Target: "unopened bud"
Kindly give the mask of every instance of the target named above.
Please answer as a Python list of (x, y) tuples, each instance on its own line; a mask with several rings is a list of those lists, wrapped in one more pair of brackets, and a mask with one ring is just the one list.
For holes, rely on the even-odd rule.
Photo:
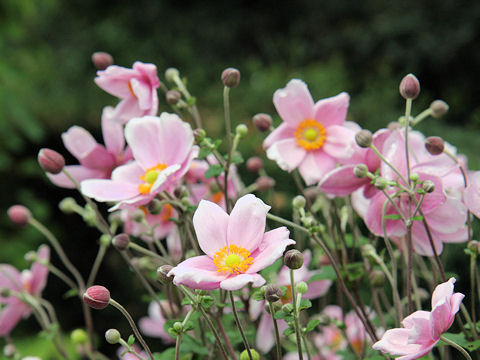
[(110, 299), (110, 293), (108, 289), (102, 286), (95, 285), (88, 288), (83, 295), (83, 301), (89, 306), (95, 309), (99, 310), (104, 308), (108, 306)]
[(32, 250), (33, 251), (27, 251), (29, 252), (25, 253), (24, 258), (27, 262), (32, 262), (36, 261), (38, 257), (36, 252)]
[(157, 270), (157, 281), (158, 279), (161, 283), (166, 284), (171, 283), (173, 280), (173, 276), (168, 276), (169, 272), (174, 268), (170, 265), (161, 265)]
[(0, 298), (6, 298), (10, 297), (11, 293), (10, 289), (6, 287), (0, 287)]
[[(255, 350), (251, 348), (250, 347), (250, 351), (252, 358), (252, 360), (260, 360), (260, 356), (258, 352)], [(247, 350), (245, 350), (241, 353), (240, 358), (240, 360), (250, 360), (250, 357)]]
[(354, 175), (359, 178), (363, 178), (367, 176), (369, 171), (367, 166), (364, 164), (359, 164), (355, 166), (353, 170)]
[(247, 170), (253, 173), (258, 173), (263, 167), (263, 161), (260, 157), (256, 156), (249, 158), (246, 163)]
[(75, 212), (75, 208), (79, 205), (76, 202), (74, 198), (70, 197), (65, 197), (67, 198), (62, 199), (59, 204), (59, 209), (66, 214), (72, 214)]
[(145, 218), (145, 214), (143, 210), (138, 209), (134, 211), (133, 211), (130, 217), (132, 221), (141, 223)]
[(124, 233), (122, 233), (117, 235), (112, 239), (112, 243), (115, 248), (120, 251), (126, 250), (128, 248), (130, 241), (130, 239), (128, 235)]
[(428, 152), (432, 155), (439, 155), (443, 153), (445, 145), (443, 139), (440, 137), (434, 136), (430, 136), (432, 137), (428, 137), (425, 141), (425, 146)]
[(238, 124), (235, 130), (236, 136), (237, 134), (240, 138), (244, 138), (248, 133), (248, 127), (244, 124)]
[(265, 132), (269, 131), (272, 125), (272, 118), (270, 115), (263, 113), (259, 113), (254, 116), (252, 120), (256, 128), (261, 132)]
[(370, 244), (364, 244), (361, 248), (362, 254), (363, 256), (368, 257), (376, 256), (376, 251), (374, 247)]
[(147, 204), (147, 212), (153, 215), (157, 215), (161, 213), (163, 207), (161, 201), (155, 198), (151, 201), (151, 202)]
[(258, 191), (265, 191), (271, 189), (275, 186), (275, 180), (272, 178), (268, 176), (262, 176), (258, 178), (257, 179), (255, 183), (256, 183)]
[(306, 204), (306, 200), (304, 196), (300, 195), (298, 195), (293, 198), (292, 203), (293, 208), (298, 209), (300, 209), (305, 208)]
[(195, 140), (197, 144), (201, 143), (205, 138), (206, 137), (206, 133), (204, 129), (200, 128), (198, 128), (193, 131), (193, 132)]
[(385, 282), (386, 278), (384, 273), (380, 270), (374, 270), (370, 273), (369, 278), (371, 283), (374, 288), (382, 288), (385, 284)]
[(402, 126), (399, 122), (393, 121), (395, 122), (391, 122), (387, 125), (387, 129), (392, 132), (403, 127)]
[(414, 182), (418, 181), (419, 179), (419, 175), (415, 173), (411, 173), (413, 174), (410, 174), (409, 179)]
[(181, 98), (181, 94), (178, 91), (172, 90), (169, 91), (168, 90), (165, 96), (166, 98), (166, 102), (171, 105), (175, 105), (179, 102)]
[(39, 151), (37, 159), (40, 165), (45, 172), (52, 174), (57, 174), (61, 172), (65, 165), (65, 160), (63, 156), (59, 153), (51, 149), (44, 148)]
[(474, 253), (477, 254), (479, 253), (480, 247), (479, 249), (480, 244), (479, 242), (475, 240), (471, 240), (466, 247)]
[(183, 331), (184, 328), (181, 322), (175, 322), (173, 325), (173, 329), (178, 333), (184, 332)]
[(355, 140), (358, 145), (359, 146), (363, 148), (368, 148), (372, 144), (373, 138), (372, 133), (368, 130), (362, 130), (358, 132), (357, 132), (355, 136)]
[(105, 332), (105, 337), (106, 341), (110, 344), (116, 344), (120, 342), (121, 336), (120, 332), (116, 329), (110, 329)]
[(294, 270), (297, 269), (301, 268), (303, 264), (303, 254), (299, 251), (295, 249), (294, 249), (287, 251), (284, 256), (284, 264), (289, 268)]
[(85, 330), (81, 329), (76, 329), (72, 331), (70, 335), (70, 338), (73, 344), (78, 345), (80, 345), (88, 343), (88, 336)]
[(438, 118), (444, 115), (448, 112), (449, 108), (449, 106), (445, 101), (441, 100), (435, 100), (430, 104), (430, 108), (432, 112), (432, 117), (437, 118)]
[(225, 87), (232, 88), (236, 87), (239, 84), (240, 80), (240, 72), (238, 69), (232, 68), (228, 68), (223, 71), (221, 76), (222, 82), (223, 83)]
[(282, 306), (282, 311), (283, 311), (288, 314), (292, 313), (293, 311), (293, 305), (291, 303), (287, 303)]
[(295, 287), (297, 292), (303, 295), (304, 294), (308, 291), (308, 286), (306, 282), (300, 281)]
[(429, 180), (424, 180), (422, 184), (422, 189), (427, 193), (432, 193), (435, 189), (435, 185), (433, 181)]
[(167, 81), (174, 83), (176, 78), (179, 77), (179, 73), (178, 69), (171, 67), (172, 68), (168, 68), (165, 72), (165, 77)]
[(97, 69), (99, 70), (103, 70), (105, 69), (114, 63), (113, 57), (108, 53), (106, 52), (97, 52), (93, 53), (91, 58), (92, 62)]
[(388, 181), (384, 178), (380, 177), (378, 177), (375, 179), (374, 186), (379, 190), (385, 190), (388, 185)]
[(14, 358), (15, 355), (17, 351), (14, 345), (15, 344), (7, 344), (3, 349), (3, 353), (6, 358)]
[(265, 287), (265, 296), (266, 300), (272, 303), (277, 301), (281, 299), (282, 293), (281, 289), (277, 286), (272, 284), (270, 284)]
[(13, 223), (20, 226), (23, 226), (27, 224), (32, 216), (31, 213), (25, 206), (21, 205), (14, 205), (9, 208), (7, 212), (8, 216)]
[(420, 92), (420, 84), (417, 78), (412, 74), (408, 74), (402, 79), (400, 84), (399, 87), (399, 91), (401, 95), (404, 99), (416, 99)]

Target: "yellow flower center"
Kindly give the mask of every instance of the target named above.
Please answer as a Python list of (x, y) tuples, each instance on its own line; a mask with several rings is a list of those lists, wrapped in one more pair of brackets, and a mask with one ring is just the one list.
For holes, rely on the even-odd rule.
[(295, 132), (295, 136), (297, 141), (297, 144), (302, 147), (307, 151), (320, 149), (323, 145), (326, 137), (326, 130), (322, 124), (313, 119), (306, 119), (298, 126)]
[(160, 172), (166, 168), (167, 168), (167, 164), (157, 164), (157, 165), (151, 168), (147, 169), (143, 175), (140, 175), (140, 179), (145, 182), (142, 184), (138, 185), (138, 190), (140, 193), (145, 195), (150, 193), (151, 189), (153, 185), (157, 179)]
[(240, 274), (245, 272), (253, 262), (253, 258), (251, 257), (249, 251), (241, 247), (234, 245), (230, 245), (229, 247), (225, 246), (218, 251), (214, 255), (214, 264), (217, 266), (218, 272), (229, 272), (232, 274)]

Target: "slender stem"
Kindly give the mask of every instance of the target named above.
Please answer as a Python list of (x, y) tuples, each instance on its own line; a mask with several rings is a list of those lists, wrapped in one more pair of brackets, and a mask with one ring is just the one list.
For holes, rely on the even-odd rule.
[(462, 347), (456, 343), (451, 340), (447, 338), (443, 335), (441, 335), (440, 338), (444, 342), (458, 350), (460, 352), (461, 352), (464, 357), (469, 360), (473, 360), (472, 359), (467, 351)]
[(476, 260), (477, 254), (475, 253), (470, 255), (470, 284), (471, 292), (470, 290), (471, 298), (471, 312), (474, 324), (476, 322), (475, 301), (475, 297), (476, 299), (474, 288), (475, 290), (475, 276)]
[(413, 313), (412, 290), (412, 278), (413, 274), (412, 257), (413, 251), (412, 228), (412, 224), (411, 220), (408, 220), (406, 225), (407, 229), (407, 233), (406, 237), (407, 243), (407, 285), (406, 283), (407, 289), (408, 305), (409, 313)]
[(96, 257), (89, 276), (87, 282), (87, 287), (90, 287), (94, 282), (99, 269), (102, 262), (105, 254), (108, 247), (109, 246), (102, 243), (101, 243)]
[(270, 302), (268, 302), (270, 310), (270, 314), (271, 314), (274, 326), (274, 330), (276, 343), (276, 350), (277, 360), (281, 360), (281, 345), (279, 331), (277, 321), (275, 318), (275, 311), (272, 303)]
[(129, 242), (129, 243), (128, 247), (138, 252), (148, 256), (151, 256), (163, 261), (165, 264), (169, 264), (169, 261), (165, 258), (159, 255), (154, 252), (147, 249), (133, 242)]
[(237, 357), (235, 351), (232, 346), (229, 340), (222, 322), (220, 317), (218, 316), (214, 316), (215, 320), (220, 333), (225, 343), (227, 350), (229, 354), (232, 359), (236, 359)]
[(272, 220), (294, 228), (303, 232), (310, 234), (310, 231), (304, 227), (288, 220), (282, 218), (278, 216), (268, 213), (267, 214), (267, 218)]
[(79, 292), (77, 284), (72, 280), (64, 273), (60, 270), (50, 263), (48, 263), (47, 266), (50, 272), (52, 273), (64, 282), (72, 289), (76, 290), (78, 294), (78, 292)]
[[(182, 334), (183, 333), (179, 333), (177, 336), (176, 341), (175, 356), (175, 360), (179, 360), (180, 356), (180, 345)], [(182, 323), (182, 327), (184, 328), (189, 320), (191, 316), (195, 311), (194, 307), (192, 307), (187, 314), (185, 318)]]
[(231, 131), (230, 106), (229, 103), (229, 94), (230, 88), (226, 86), (224, 87), (223, 96), (224, 108), (225, 126), (227, 142), (227, 160), (224, 169), (224, 183), (223, 188), (225, 200), (227, 211), (228, 214), (231, 210), (228, 196), (228, 181), (229, 171), (233, 148), (232, 150)]
[(469, 314), (467, 309), (463, 303), (461, 303), (460, 306), (460, 308), (470, 327), (475, 339), (478, 339), (478, 335), (475, 324), (473, 322)]
[(411, 185), (410, 172), (409, 148), (408, 145), (408, 135), (410, 124), (410, 118), (412, 103), (412, 99), (406, 99), (405, 116), (405, 143), (406, 163), (407, 177), (408, 181), (409, 182), (405, 183)]
[(408, 182), (402, 174), (387, 160), (373, 144), (371, 144), (370, 147), (374, 152), (380, 159), (382, 161), (388, 166), (403, 180), (405, 184), (408, 184)]
[[(179, 90), (185, 97), (187, 101), (192, 98), (192, 97), (185, 85), (178, 75), (173, 78), (173, 79)], [(190, 109), (191, 109), (190, 112), (194, 119), (195, 123), (198, 128), (202, 128), (202, 123), (200, 115), (198, 109), (196, 105), (191, 106), (187, 104)]]
[(134, 348), (128, 344), (125, 340), (121, 339), (119, 339), (119, 344), (123, 346), (127, 351), (129, 353), (136, 357), (136, 358), (140, 360), (145, 360), (136, 352), (135, 348)]
[(296, 337), (297, 345), (299, 360), (303, 360), (303, 354), (301, 341), (299, 324), (298, 313), (298, 307), (299, 305), (296, 298), (295, 285), (294, 277), (294, 273), (293, 269), (290, 269), (290, 280), (292, 296), (293, 306), (294, 318), (294, 322)]
[(416, 125), (424, 119), (431, 115), (432, 114), (432, 110), (429, 108), (427, 108), (418, 115), (410, 122), (412, 126), (412, 127)]
[(228, 291), (232, 307), (232, 312), (233, 312), (236, 323), (242, 338), (245, 348), (246, 349), (250, 360), (253, 360), (253, 358), (248, 341), (246, 337), (240, 322), (237, 312), (233, 295), (233, 291)]

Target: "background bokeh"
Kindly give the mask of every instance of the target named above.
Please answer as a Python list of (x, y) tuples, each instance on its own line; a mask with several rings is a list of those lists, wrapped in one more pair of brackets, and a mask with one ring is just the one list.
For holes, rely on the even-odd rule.
[[(9, 205), (16, 203), (24, 203), (58, 235), (68, 252), (81, 255), (74, 261), (87, 274), (97, 248), (98, 233), (84, 226), (81, 219), (63, 214), (56, 208), (59, 201), (73, 192), (53, 187), (36, 164), (36, 154), (41, 147), (49, 147), (64, 153), (70, 163), (74, 161), (65, 151), (60, 138), (61, 133), (74, 124), (85, 127), (100, 139), (100, 117), (103, 106), (115, 104), (117, 100), (100, 90), (93, 82), (95, 70), (90, 60), (91, 53), (101, 50), (111, 53), (118, 65), (129, 67), (136, 60), (155, 63), (163, 80), (163, 70), (171, 66), (178, 68), (188, 81), (210, 134), (220, 134), (223, 129), (221, 70), (231, 65), (241, 70), (242, 82), (232, 92), (232, 118), (235, 123), (245, 122), (251, 128), (249, 144), (242, 147), (248, 152), (263, 155), (261, 148), (262, 135), (253, 129), (250, 119), (257, 112), (275, 113), (271, 100), (273, 92), (295, 76), (307, 82), (315, 99), (331, 96), (346, 90), (351, 96), (350, 119), (372, 130), (386, 126), (403, 112), (403, 102), (397, 92), (399, 80), (408, 72), (416, 74), (422, 84), (422, 93), (414, 105), (414, 113), (418, 113), (437, 97), (450, 104), (450, 113), (442, 119), (430, 119), (419, 127), (428, 135), (440, 135), (468, 155), (471, 168), (480, 169), (477, 135), (480, 129), (479, 83), (480, 75), (480, 1), (453, 1), (415, 0), (393, 1), (313, 1), (177, 1), (53, 0), (31, 1), (1, 0), (0, 5), (0, 168), (1, 208), (4, 214)], [(32, 229), (16, 229), (3, 214), (0, 218), (0, 262), (10, 262), (21, 268), (26, 266), (22, 254), (42, 243), (42, 238)], [(45, 296), (58, 304), (65, 328), (71, 329), (82, 324), (77, 299), (60, 300), (66, 289), (52, 277)], [(108, 283), (111, 288), (121, 289), (128, 271), (120, 258), (112, 253), (99, 276), (99, 282)], [(145, 306), (134, 298), (132, 291), (121, 295), (136, 317), (144, 314)], [(95, 314), (99, 331), (118, 318), (114, 311)], [(278, 208), (293, 189), (288, 181), (279, 185)], [(32, 321), (19, 327), (16, 334), (31, 333)], [(267, 166), (271, 174), (279, 171), (270, 161)], [(161, 100), (160, 111), (169, 110), (165, 102)]]

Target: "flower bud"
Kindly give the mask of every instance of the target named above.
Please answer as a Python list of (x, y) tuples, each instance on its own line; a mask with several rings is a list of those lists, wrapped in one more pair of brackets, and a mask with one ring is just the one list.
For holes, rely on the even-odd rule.
[(253, 119), (252, 119), (255, 126), (260, 132), (266, 132), (271, 129), (272, 123), (272, 118), (270, 115), (263, 113), (259, 113), (255, 115), (254, 115)]
[(370, 244), (364, 244), (361, 248), (362, 255), (366, 257), (369, 257), (376, 256), (376, 251), (374, 247)]
[(45, 172), (52, 174), (57, 174), (61, 172), (65, 165), (65, 160), (63, 156), (59, 153), (51, 149), (44, 148), (39, 151), (37, 159), (40, 165)]
[(88, 343), (88, 336), (85, 330), (81, 329), (76, 329), (72, 331), (70, 335), (70, 338), (73, 344), (78, 345), (80, 345)]
[(422, 184), (422, 189), (427, 193), (432, 193), (435, 189), (435, 185), (433, 181), (429, 180), (424, 180)]
[(221, 76), (222, 82), (223, 83), (225, 87), (232, 88), (236, 87), (239, 84), (240, 80), (240, 73), (238, 69), (232, 68), (228, 68), (223, 71)]
[(388, 185), (388, 181), (384, 178), (380, 177), (378, 177), (375, 179), (374, 186), (379, 190), (385, 190)]
[(308, 291), (308, 286), (306, 282), (302, 281), (298, 283), (297, 283), (295, 287), (297, 292), (303, 295), (304, 294)]
[(237, 134), (240, 138), (244, 138), (248, 133), (248, 127), (244, 124), (238, 124), (235, 130), (236, 136)]
[(387, 129), (391, 132), (392, 132), (398, 129), (402, 128), (402, 126), (399, 122), (395, 121), (394, 122), (390, 122), (387, 126)]
[[(252, 360), (260, 360), (260, 356), (258, 352), (255, 350), (251, 348), (250, 347), (250, 352), (252, 356)], [(250, 357), (247, 350), (245, 350), (241, 353), (240, 358), (240, 360), (250, 360)]]
[(268, 176), (261, 176), (256, 180), (255, 184), (256, 183), (258, 191), (265, 191), (271, 189), (275, 186), (275, 180), (272, 178)]
[(99, 241), (102, 246), (107, 247), (109, 246), (112, 241), (112, 237), (108, 234), (102, 234), (100, 237)]
[(99, 310), (104, 308), (108, 306), (110, 299), (110, 293), (108, 289), (102, 286), (95, 285), (88, 288), (83, 295), (83, 301), (89, 306), (95, 309)]
[(173, 329), (178, 333), (179, 333), (183, 332), (184, 328), (181, 322), (175, 322), (173, 325)]
[(474, 239), (467, 244), (467, 248), (473, 252), (473, 253), (478, 254), (480, 249), (480, 247), (479, 249), (480, 243)]
[(247, 170), (250, 172), (254, 173), (258, 173), (263, 167), (263, 160), (259, 157), (258, 156), (254, 156), (254, 157), (249, 158), (246, 163)]
[(181, 98), (181, 94), (178, 91), (172, 90), (169, 91), (168, 90), (165, 96), (166, 98), (166, 102), (171, 105), (175, 105), (179, 102)]
[(11, 293), (10, 288), (4, 287), (0, 287), (0, 298), (6, 298), (10, 297)]
[(282, 294), (282, 293), (281, 289), (277, 286), (272, 284), (270, 284), (265, 287), (265, 297), (267, 301), (272, 302), (272, 303), (277, 301), (281, 298)]
[(8, 216), (13, 223), (20, 226), (23, 226), (27, 224), (32, 216), (31, 213), (25, 206), (21, 205), (14, 205), (9, 208), (7, 212)]
[(66, 214), (73, 214), (75, 211), (75, 207), (78, 206), (78, 205), (74, 198), (70, 197), (65, 197), (67, 198), (62, 199), (59, 204), (59, 209)]
[(449, 106), (445, 101), (441, 100), (435, 100), (430, 104), (430, 108), (432, 112), (432, 117), (437, 118), (438, 118), (444, 115), (448, 112), (449, 108)]
[(362, 148), (368, 148), (372, 144), (373, 138), (372, 133), (368, 130), (362, 130), (358, 132), (357, 132), (355, 136), (355, 140), (358, 145)]
[(288, 314), (292, 313), (293, 311), (293, 305), (291, 303), (287, 303), (282, 306), (282, 311), (283, 311)]
[(355, 176), (359, 178), (363, 178), (367, 176), (369, 171), (367, 166), (364, 164), (359, 164), (355, 166), (353, 172)]
[(171, 67), (172, 68), (168, 68), (165, 72), (165, 77), (167, 81), (174, 83), (176, 78), (179, 77), (179, 73), (178, 69)]
[(3, 349), (3, 353), (6, 358), (14, 358), (14, 357), (17, 352), (16, 348), (15, 348), (14, 344), (7, 344)]
[(442, 138), (440, 137), (434, 136), (430, 136), (432, 137), (428, 137), (425, 141), (425, 146), (428, 152), (432, 155), (439, 155), (443, 153), (444, 149), (444, 142)]
[(126, 250), (128, 248), (130, 241), (130, 239), (128, 235), (124, 233), (122, 233), (117, 235), (112, 239), (112, 243), (115, 248), (120, 251)]
[(206, 137), (206, 133), (204, 129), (200, 128), (198, 128), (193, 131), (193, 132), (195, 140), (196, 143), (198, 144), (202, 142), (205, 138)]
[(373, 270), (370, 274), (369, 276), (370, 282), (374, 288), (382, 288), (385, 284), (385, 282), (386, 278), (384, 273), (380, 270)]
[(114, 63), (113, 57), (108, 53), (106, 52), (97, 52), (93, 53), (91, 58), (92, 62), (97, 69), (100, 70), (104, 70), (108, 67)]
[(151, 201), (151, 202), (147, 204), (147, 212), (153, 215), (158, 215), (161, 213), (163, 206), (160, 200), (155, 198)]
[(106, 341), (110, 344), (116, 344), (120, 342), (121, 336), (120, 332), (116, 329), (110, 329), (105, 332), (105, 337)]
[(401, 95), (404, 99), (416, 99), (420, 92), (420, 84), (417, 78), (412, 74), (407, 74), (402, 80), (399, 86), (399, 91)]
[(24, 255), (24, 259), (28, 262), (30, 263), (35, 262), (38, 258), (37, 253), (35, 251), (31, 250), (32, 251), (29, 251)]
[(167, 284), (172, 282), (173, 280), (173, 276), (168, 276), (168, 273), (174, 268), (170, 265), (161, 265), (157, 270), (157, 280), (161, 282), (163, 284)]
[(306, 204), (306, 200), (304, 196), (300, 195), (298, 195), (293, 198), (292, 203), (293, 208), (298, 209), (300, 209), (305, 208)]
[(415, 182), (419, 180), (419, 175), (415, 173), (411, 173), (413, 174), (410, 174), (409, 179), (413, 182)]
[(303, 254), (299, 251), (295, 249), (294, 249), (287, 251), (284, 256), (284, 264), (289, 268), (294, 270), (297, 269), (301, 268), (303, 264)]

